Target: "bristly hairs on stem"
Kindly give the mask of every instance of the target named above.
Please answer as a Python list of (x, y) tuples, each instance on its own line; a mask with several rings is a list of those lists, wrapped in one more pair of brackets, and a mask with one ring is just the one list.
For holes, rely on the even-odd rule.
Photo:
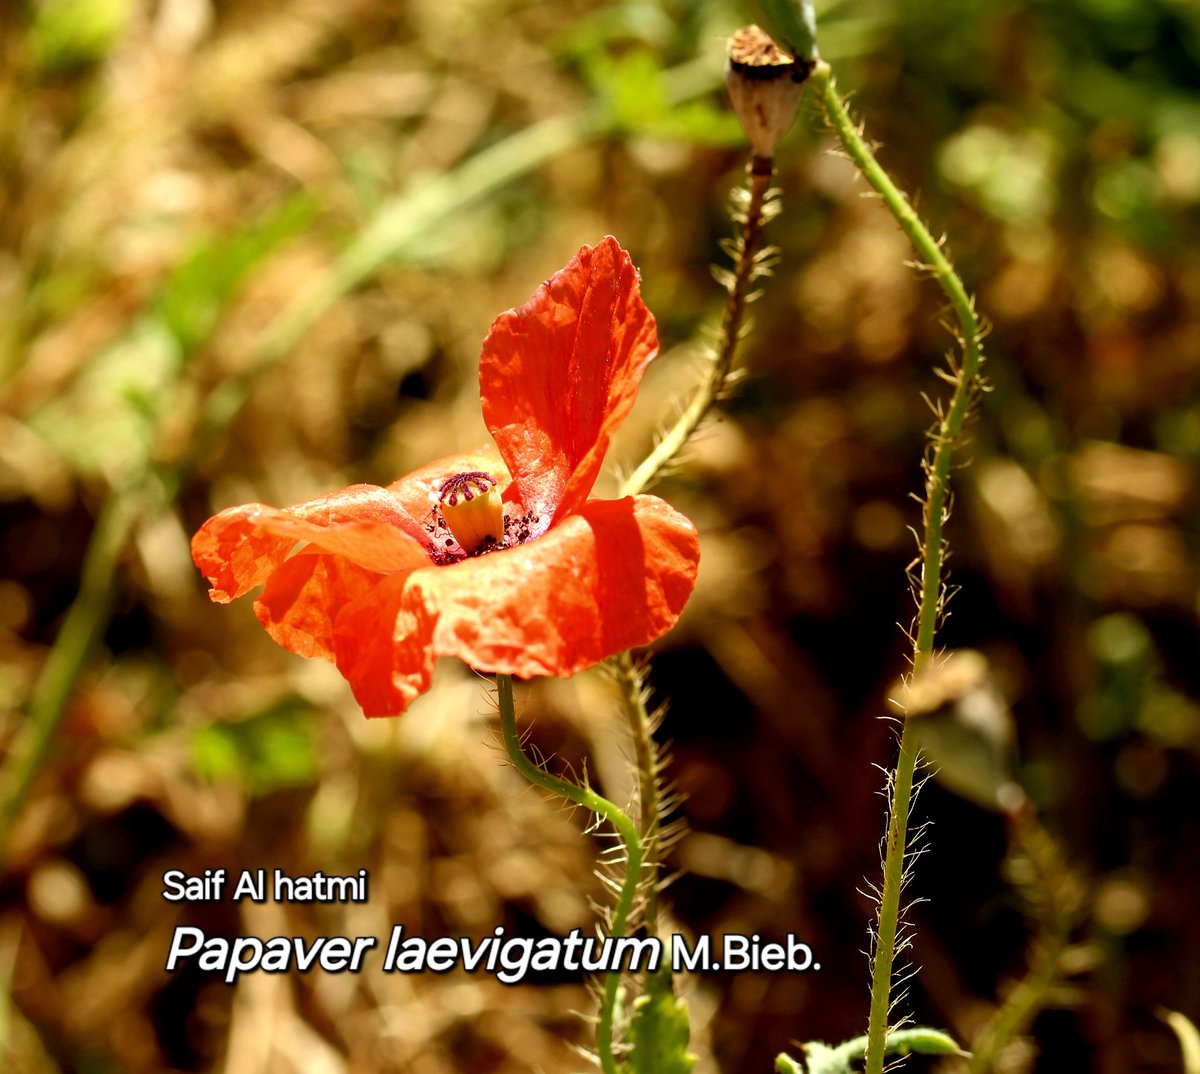
[(659, 936), (658, 895), (662, 888), (661, 863), (667, 851), (687, 831), (683, 821), (666, 822), (666, 818), (678, 803), (678, 797), (662, 777), (669, 763), (669, 748), (659, 744), (654, 736), (665, 714), (665, 705), (649, 709), (650, 692), (645, 682), (646, 665), (628, 653), (622, 653), (609, 662), (611, 674), (618, 687), (629, 724), (634, 753), (632, 759), (638, 775), (637, 812), (644, 854), (641, 894), (642, 924), (648, 936)]
[[(618, 893), (608, 921), (609, 934), (614, 937), (625, 936), (640, 884), (643, 856), (642, 844), (634, 823), (624, 811), (586, 785), (578, 785), (546, 771), (526, 753), (522, 737), (517, 727), (511, 675), (496, 675), (496, 693), (502, 740), (511, 763), (527, 781), (585, 808), (612, 827), (621, 843), (617, 853), (624, 856), (623, 880), (617, 881), (612, 855), (602, 855), (602, 860), (613, 872), (600, 871), (601, 881)], [(604, 1074), (619, 1074), (614, 1041), (614, 1027), (621, 974), (615, 972), (607, 975), (604, 981), (596, 1024), (597, 1058)]]
[(635, 495), (652, 486), (678, 457), (714, 406), (724, 397), (730, 382), (739, 343), (745, 333), (745, 309), (758, 295), (750, 290), (754, 281), (768, 274), (775, 262), (776, 252), (773, 248), (759, 249), (763, 226), (779, 213), (778, 192), (770, 190), (770, 182), (774, 174), (774, 159), (754, 156), (747, 168), (747, 185), (731, 194), (731, 217), (739, 227), (734, 237), (723, 241), (722, 247), (731, 259), (732, 269), (714, 265), (713, 274), (728, 293), (716, 342), (708, 354), (708, 368), (704, 378), (677, 419), (659, 438), (647, 456), (621, 484), (620, 496)]
[[(924, 673), (932, 658), (935, 638), (949, 595), (942, 575), (948, 553), (945, 532), (951, 506), (949, 481), (963, 429), (982, 385), (980, 374), (985, 329), (964, 286), (945, 251), (945, 241), (934, 239), (911, 205), (876, 159), (860, 125), (852, 120), (835, 85), (829, 65), (819, 60), (809, 77), (828, 122), (849, 157), (911, 241), (917, 253), (919, 268), (933, 276), (947, 297), (954, 320), (953, 332), (962, 357), (950, 356), (940, 377), (952, 386), (949, 403), (931, 403), (935, 419), (923, 463), (922, 527), (918, 539), (918, 555), (909, 571), (917, 606), (915, 621), (910, 631), (912, 675)], [(866, 1074), (882, 1074), (892, 1003), (894, 961), (898, 942), (912, 938), (899, 926), (901, 895), (907, 871), (908, 828), (917, 758), (916, 741), (906, 720), (902, 725), (897, 764), (889, 783), (889, 820), (884, 845), (884, 871), (872, 964), (871, 1002), (866, 1053)]]

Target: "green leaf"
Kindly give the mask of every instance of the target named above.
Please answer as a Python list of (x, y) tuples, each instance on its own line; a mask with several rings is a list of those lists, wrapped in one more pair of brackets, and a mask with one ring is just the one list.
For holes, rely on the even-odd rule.
[(728, 109), (716, 107), (712, 102), (702, 99), (673, 104), (667, 83), (667, 74), (657, 54), (645, 49), (637, 49), (616, 58), (604, 53), (591, 57), (588, 74), (597, 95), (605, 100), (613, 127), (627, 135), (713, 146), (741, 146), (745, 136), (736, 118)]
[(690, 1074), (697, 1060), (687, 1049), (690, 1036), (690, 1026), (686, 1004), (674, 995), (669, 970), (648, 976), (647, 992), (634, 1001), (634, 1011), (630, 1025), (632, 1047), (627, 1070), (632, 1074)]
[(852, 1074), (851, 1062), (854, 1055), (845, 1053), (845, 1047), (831, 1048), (819, 1042), (811, 1042), (803, 1046), (805, 1058), (805, 1074)]
[(963, 1051), (952, 1037), (943, 1031), (927, 1027), (913, 1027), (915, 1028), (895, 1031), (888, 1034), (885, 1044), (885, 1053), (905, 1055), (912, 1053), (940, 1055), (964, 1055)]
[[(784, 1053), (776, 1057), (775, 1066), (776, 1074), (852, 1074), (852, 1063), (865, 1055), (868, 1038), (864, 1034), (834, 1047), (818, 1042), (810, 1042), (802, 1046), (805, 1062), (803, 1066)], [(965, 1055), (953, 1038), (943, 1031), (927, 1027), (916, 1027), (888, 1033), (885, 1044), (885, 1054), (904, 1056), (913, 1053), (936, 1055)]]

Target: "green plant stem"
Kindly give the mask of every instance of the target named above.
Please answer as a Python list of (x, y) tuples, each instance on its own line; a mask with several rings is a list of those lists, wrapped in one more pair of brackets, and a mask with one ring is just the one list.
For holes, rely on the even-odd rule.
[[(638, 890), (643, 858), (642, 848), (635, 825), (623, 810), (588, 787), (578, 785), (548, 772), (526, 755), (516, 722), (511, 675), (496, 675), (502, 738), (509, 758), (520, 774), (531, 783), (579, 805), (604, 819), (615, 829), (623, 844), (626, 858), (626, 872), (612, 914), (610, 936), (619, 937), (625, 934), (626, 924)], [(620, 974), (615, 972), (606, 976), (597, 1025), (597, 1049), (601, 1067), (605, 1074), (617, 1074), (617, 1065), (613, 1050), (613, 1024)]]
[(998, 1055), (1005, 1044), (1026, 1031), (1039, 1011), (1046, 1006), (1049, 995), (1059, 981), (1061, 958), (1066, 945), (1064, 939), (1058, 935), (1043, 937), (1035, 950), (1028, 973), (1012, 988), (981, 1038), (973, 1046), (969, 1069), (970, 1074), (990, 1074)]
[(115, 594), (114, 581), (121, 557), (145, 497), (135, 491), (113, 491), (103, 505), (85, 555), (78, 593), (66, 616), (32, 692), (25, 715), (0, 775), (0, 858), (5, 850), (9, 833), (24, 800), (51, 749), (75, 684), (108, 621)]
[[(809, 78), (830, 124), (853, 162), (883, 201), (949, 299), (957, 322), (962, 354), (961, 364), (952, 363), (947, 378), (954, 387), (948, 407), (938, 411), (937, 425), (931, 434), (931, 455), (926, 458), (920, 574), (915, 580), (918, 609), (913, 643), (912, 674), (921, 675), (931, 660), (943, 599), (944, 528), (949, 512), (949, 479), (956, 446), (976, 393), (982, 356), (980, 326), (971, 299), (945, 253), (874, 156), (850, 116), (836, 88), (829, 65), (820, 61)], [(891, 784), (891, 809), (885, 848), (884, 876), (873, 964), (865, 1074), (882, 1074), (901, 892), (903, 886), (909, 812), (918, 750), (906, 721), (901, 732), (898, 760)]]
[(639, 813), (639, 828), (644, 857), (643, 900), (643, 917), (647, 936), (658, 936), (658, 906), (660, 829), (662, 806), (657, 747), (653, 737), (653, 721), (646, 707), (646, 699), (641, 676), (630, 653), (626, 652), (615, 657), (617, 677), (629, 719), (639, 783), (638, 799)]
[(754, 157), (748, 167), (748, 201), (736, 247), (734, 270), (729, 284), (717, 348), (709, 374), (690, 400), (683, 413), (621, 486), (620, 495), (634, 495), (651, 486), (683, 448), (725, 390), (741, 336), (750, 285), (755, 273), (756, 253), (761, 237), (766, 199), (774, 169), (772, 159)]

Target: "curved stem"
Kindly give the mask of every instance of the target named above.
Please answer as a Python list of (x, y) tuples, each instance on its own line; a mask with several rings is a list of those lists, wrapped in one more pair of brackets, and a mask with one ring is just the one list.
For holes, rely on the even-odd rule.
[[(563, 797), (602, 817), (616, 830), (624, 846), (626, 857), (626, 873), (612, 915), (610, 935), (616, 937), (624, 935), (627, 920), (639, 886), (643, 857), (642, 848), (636, 828), (624, 811), (586, 786), (580, 786), (547, 772), (525, 753), (516, 722), (511, 675), (496, 675), (497, 689), (503, 742), (511, 762), (530, 783)], [(605, 1074), (618, 1074), (613, 1049), (613, 1022), (620, 974), (613, 971), (605, 979), (597, 1027), (597, 1048), (601, 1067)]]
[(727, 284), (728, 295), (723, 315), (718, 345), (708, 377), (695, 393), (683, 413), (622, 485), (620, 495), (636, 495), (654, 483), (668, 464), (679, 453), (719, 398), (726, 386), (741, 335), (750, 284), (755, 275), (756, 253), (761, 237), (767, 193), (774, 170), (773, 159), (754, 156), (749, 166), (748, 200), (735, 252), (734, 270)]
[[(944, 528), (950, 510), (949, 481), (954, 453), (978, 386), (982, 358), (981, 329), (973, 303), (947, 256), (873, 155), (838, 94), (829, 66), (820, 61), (809, 78), (831, 125), (851, 159), (883, 201), (945, 293), (957, 321), (962, 354), (961, 364), (951, 363), (945, 378), (954, 386), (948, 407), (937, 410), (937, 423), (931, 434), (931, 453), (924, 462), (925, 484), (920, 572), (913, 582), (918, 605), (911, 668), (916, 676), (929, 665), (943, 602)], [(872, 973), (871, 1003), (865, 1074), (882, 1074), (901, 891), (903, 885), (908, 821), (918, 750), (906, 721), (901, 734), (896, 770), (892, 779), (891, 812), (886, 842), (884, 876)]]

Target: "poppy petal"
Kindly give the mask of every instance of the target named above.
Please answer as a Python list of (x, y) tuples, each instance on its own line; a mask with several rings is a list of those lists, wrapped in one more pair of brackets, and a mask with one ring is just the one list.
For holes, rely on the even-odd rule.
[(262, 625), (279, 645), (303, 657), (335, 661), (334, 625), (339, 609), (372, 593), (379, 584), (382, 576), (367, 570), (340, 556), (305, 552), (291, 557), (271, 574), (260, 597), (254, 603), (255, 612)]
[(481, 355), (480, 382), (484, 419), (494, 438), (526, 510), (541, 519), (534, 532), (539, 534), (583, 505), (594, 484), (611, 437), (632, 406), (645, 367), (658, 351), (655, 321), (641, 299), (638, 275), (629, 255), (609, 236), (593, 248), (584, 245), (565, 268), (541, 285), (526, 305), (498, 316), (484, 342)]
[(698, 536), (691, 522), (657, 497), (641, 496), (612, 501), (591, 501), (536, 541), (445, 567), (414, 572), (407, 580), (404, 604), (417, 618), (416, 605), (424, 607), (423, 630), (433, 626), (432, 649), (439, 655), (455, 655), (480, 670), (528, 676), (573, 674), (617, 652), (647, 644), (673, 627), (694, 586), (699, 556)]
[(421, 601), (412, 600), (412, 576), (395, 575), (381, 579), (371, 594), (347, 605), (337, 616), (334, 633), (337, 666), (350, 685), (355, 697), (367, 717), (396, 716), (429, 687), (437, 656), (431, 643), (435, 622)]
[(308, 541), (315, 550), (342, 555), (365, 569), (380, 572), (408, 570), (430, 562), (420, 539), (425, 534), (395, 496), (380, 487), (360, 484), (283, 510), (257, 503), (229, 508), (210, 518), (192, 540), (193, 560), (211, 584), (210, 599), (224, 604), (260, 585), (287, 559), (299, 541)]

